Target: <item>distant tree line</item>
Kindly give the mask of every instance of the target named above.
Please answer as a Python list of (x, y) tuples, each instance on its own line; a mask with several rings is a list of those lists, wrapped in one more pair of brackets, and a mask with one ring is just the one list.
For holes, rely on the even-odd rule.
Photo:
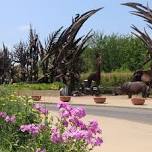
[(148, 52), (146, 47), (143, 42), (139, 39), (133, 36), (129, 35), (119, 35), (115, 34), (109, 35), (105, 35), (101, 33), (95, 33), (93, 37), (90, 40), (88, 46), (85, 51), (84, 51), (82, 56), (84, 60), (85, 64), (84, 68), (84, 72), (93, 71), (95, 70), (94, 64), (95, 60), (95, 53), (97, 52), (101, 54), (102, 58), (102, 71), (107, 72), (109, 72), (117, 70), (126, 70), (135, 71), (135, 70), (143, 68), (145, 63), (145, 60), (148, 54), (146, 53)]

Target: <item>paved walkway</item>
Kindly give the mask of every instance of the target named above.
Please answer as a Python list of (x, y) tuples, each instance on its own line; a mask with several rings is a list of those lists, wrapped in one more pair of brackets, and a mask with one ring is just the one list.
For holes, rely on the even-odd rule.
[[(151, 145), (152, 139), (152, 126), (150, 125), (133, 122), (129, 121), (112, 118), (104, 117), (100, 117), (91, 115), (87, 115), (85, 118), (86, 123), (87, 122), (91, 120), (97, 120), (99, 124), (103, 131), (102, 136), (104, 141), (103, 145), (94, 149), (93, 152), (151, 152), (152, 150), (152, 143)], [(50, 111), (53, 116), (58, 116), (57, 112)]]
[[(152, 98), (147, 98), (144, 105), (133, 105), (130, 98), (129, 100), (127, 96), (111, 96), (107, 95), (107, 97), (105, 94), (106, 99), (106, 103), (102, 104), (96, 104), (93, 99), (93, 96), (87, 96), (75, 97), (71, 97), (71, 99), (70, 103), (73, 104), (82, 105), (99, 106), (112, 106), (121, 107), (138, 108), (152, 108)], [(59, 97), (43, 96), (40, 102), (51, 103), (57, 103), (61, 100), (60, 99)]]
[[(119, 119), (104, 117), (95, 116), (91, 115), (87, 115), (85, 119), (85, 121), (96, 120), (98, 121), (103, 130), (103, 138), (104, 142), (102, 146), (100, 147), (95, 148), (93, 152), (151, 152), (152, 150), (152, 126), (150, 125), (135, 122)], [(108, 96), (107, 94), (106, 99), (106, 103), (104, 104), (96, 104), (94, 101), (92, 96), (74, 97), (72, 97), (70, 103), (73, 104), (81, 105), (100, 106), (109, 106), (119, 107), (140, 108), (152, 108), (152, 98), (147, 98), (145, 104), (140, 106), (136, 106), (132, 104), (130, 99), (127, 98), (127, 96)], [(61, 100), (59, 99), (61, 98), (57, 97), (44, 96), (40, 102), (52, 103), (56, 103)], [(57, 112), (55, 112), (51, 111), (51, 112), (53, 116), (57, 115)]]
[(99, 123), (103, 130), (103, 138), (104, 142), (102, 146), (94, 149), (94, 152), (151, 152), (152, 150), (152, 126), (139, 123), (131, 122), (129, 121), (116, 119), (104, 117), (96, 117), (88, 115), (86, 119), (89, 120), (96, 119)]

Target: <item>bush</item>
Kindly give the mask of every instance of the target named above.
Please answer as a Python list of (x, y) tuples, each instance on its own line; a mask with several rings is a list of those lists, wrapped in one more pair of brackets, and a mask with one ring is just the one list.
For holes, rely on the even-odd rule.
[(4, 86), (9, 88), (13, 90), (59, 90), (62, 86), (63, 88), (63, 84), (59, 82), (53, 82), (55, 83), (51, 83), (45, 84), (47, 83), (34, 84), (24, 83), (20, 83), (8, 84), (4, 85)]
[(6, 152), (47, 152), (45, 151), (52, 152), (75, 152), (79, 151), (83, 152), (87, 152), (91, 150), (96, 146), (102, 145), (101, 130), (96, 121), (90, 121), (87, 125), (82, 119), (86, 114), (84, 108), (79, 108), (73, 107), (67, 103), (59, 103), (58, 105), (60, 116), (56, 119), (53, 118), (48, 111), (44, 105), (34, 104), (32, 99), (28, 97), (19, 97), (12, 95), (0, 98), (0, 150)]
[(94, 35), (88, 44), (88, 46), (83, 53), (82, 56), (85, 63), (84, 66), (85, 72), (91, 71), (95, 71), (96, 70), (95, 63), (96, 63), (95, 56), (96, 52), (97, 52), (102, 55), (102, 67), (101, 69), (106, 72), (111, 72), (117, 69), (129, 69), (130, 71), (134, 71), (143, 67), (147, 53), (147, 49), (144, 43), (139, 39), (133, 36), (129, 35), (116, 35), (118, 34), (105, 35), (99, 32), (100, 33), (95, 33)]

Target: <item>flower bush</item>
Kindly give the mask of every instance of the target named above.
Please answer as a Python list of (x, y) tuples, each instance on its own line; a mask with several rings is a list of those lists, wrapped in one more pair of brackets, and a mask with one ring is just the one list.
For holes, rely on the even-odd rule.
[(50, 113), (47, 109), (46, 106), (38, 104), (34, 104), (32, 99), (28, 97), (20, 97), (12, 95), (8, 95), (0, 98), (0, 140), (0, 150), (6, 152), (66, 152), (87, 152), (92, 150), (96, 146), (100, 146), (103, 142), (101, 137), (102, 131), (96, 121), (90, 121), (89, 123), (85, 123), (84, 118), (86, 115), (85, 109), (81, 107), (74, 107), (69, 104), (64, 102), (60, 102), (57, 106), (59, 110), (59, 117), (56, 119), (52, 117)]

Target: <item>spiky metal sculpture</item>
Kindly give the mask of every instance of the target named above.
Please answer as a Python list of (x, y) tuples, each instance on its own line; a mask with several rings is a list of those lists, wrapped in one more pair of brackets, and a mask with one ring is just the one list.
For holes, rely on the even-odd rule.
[[(149, 8), (148, 3), (147, 6), (145, 6), (139, 3), (133, 3), (129, 2), (131, 3), (124, 3), (123, 5), (129, 6), (130, 7), (136, 10), (134, 11), (132, 11), (131, 14), (138, 16), (144, 19), (148, 24), (148, 27), (151, 31), (152, 29), (152, 9)], [(135, 26), (133, 24), (132, 27), (135, 32), (132, 32), (135, 36), (142, 40), (143, 42), (146, 46), (148, 50), (148, 54), (149, 54), (144, 64), (149, 63), (147, 62), (152, 61), (152, 39), (144, 27), (144, 31), (142, 31)], [(135, 72), (133, 76), (133, 81), (139, 81), (141, 80), (151, 84), (152, 80), (152, 70), (143, 71), (145, 70), (143, 70), (139, 70)]]
[(35, 31), (34, 32), (32, 28), (30, 25), (29, 41), (28, 46), (29, 44), (28, 49), (27, 59), (28, 63), (27, 65), (28, 73), (28, 81), (32, 82), (34, 81), (35, 83), (38, 79), (38, 69), (39, 53), (39, 40), (38, 36)]
[(21, 42), (18, 43), (20, 44), (15, 45), (14, 48), (14, 55), (13, 53), (14, 58), (14, 62), (18, 64), (19, 66), (19, 71), (20, 79), (23, 83), (24, 82), (27, 80), (27, 45), (25, 43)]
[(0, 52), (0, 83), (2, 83), (7, 82), (5, 83), (9, 82), (9, 81), (11, 77), (11, 61), (10, 54), (7, 47), (3, 44), (3, 48)]
[(29, 39), (28, 43), (21, 42), (15, 46), (14, 47), (14, 62), (18, 64), (19, 64), (20, 74), (20, 80), (24, 82), (26, 81), (31, 82), (36, 82), (38, 79), (39, 64), (38, 66), (39, 58), (40, 48), (38, 36), (34, 30), (33, 31), (32, 26), (30, 26)]
[[(135, 11), (131, 11), (131, 14), (138, 16), (144, 19), (144, 22), (145, 20), (148, 24), (148, 28), (149, 27), (151, 31), (152, 29), (152, 11), (147, 4), (147, 6), (145, 6), (139, 3), (133, 3), (129, 2), (131, 3), (126, 3), (122, 4), (130, 7), (131, 7), (135, 9)], [(142, 31), (138, 28), (135, 26), (133, 25), (131, 26), (135, 32), (132, 32), (133, 34), (143, 41), (146, 46), (148, 50), (148, 52), (150, 56), (147, 60), (146, 58), (145, 64), (150, 61), (152, 60), (152, 40), (150, 36), (144, 27), (144, 31)]]
[(86, 20), (90, 17), (97, 12), (103, 8), (99, 8), (99, 9), (89, 11), (81, 15), (77, 15), (75, 19), (72, 19), (72, 24), (66, 29), (61, 32), (62, 28), (62, 27), (58, 30), (48, 37), (48, 39), (44, 48), (43, 49), (42, 44), (40, 48), (41, 63), (43, 71), (43, 73), (47, 74), (48, 73), (50, 77), (51, 81), (60, 80), (64, 83), (69, 86), (70, 93), (69, 94), (74, 90), (75, 84), (79, 79), (81, 70), (81, 66), (79, 65), (81, 61), (81, 60), (80, 56), (86, 47), (86, 44), (87, 40), (93, 35), (89, 33), (84, 37), (76, 38), (78, 32)]

